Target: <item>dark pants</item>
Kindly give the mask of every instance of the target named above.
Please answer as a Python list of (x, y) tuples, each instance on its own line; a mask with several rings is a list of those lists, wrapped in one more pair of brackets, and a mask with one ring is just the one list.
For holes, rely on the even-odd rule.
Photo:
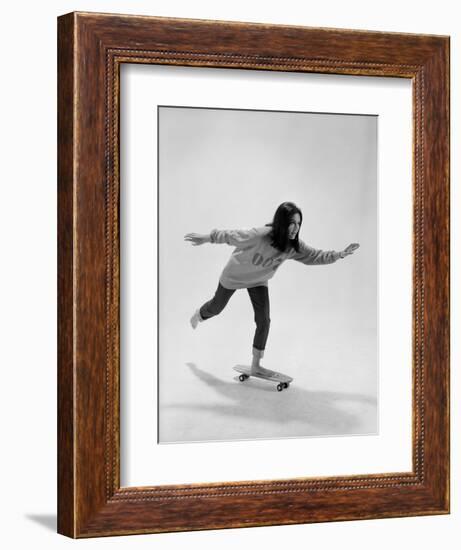
[[(253, 342), (253, 347), (259, 350), (264, 351), (268, 336), (270, 325), (270, 317), (269, 302), (268, 287), (264, 286), (253, 287), (247, 289), (253, 306), (255, 317), (256, 329)], [(219, 283), (218, 287), (213, 298), (204, 304), (200, 309), (200, 314), (203, 320), (205, 320), (217, 315), (224, 309), (235, 290), (225, 288)]]

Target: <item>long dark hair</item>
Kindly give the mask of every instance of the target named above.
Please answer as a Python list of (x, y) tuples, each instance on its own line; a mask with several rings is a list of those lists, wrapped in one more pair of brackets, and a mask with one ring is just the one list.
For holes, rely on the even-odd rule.
[(273, 228), (268, 235), (268, 236), (271, 241), (271, 245), (279, 251), (284, 252), (290, 248), (294, 248), (296, 252), (299, 252), (299, 230), (294, 240), (290, 240), (288, 237), (288, 228), (295, 214), (300, 214), (301, 226), (303, 218), (301, 210), (292, 202), (285, 202), (280, 204), (275, 213), (272, 223), (267, 225)]

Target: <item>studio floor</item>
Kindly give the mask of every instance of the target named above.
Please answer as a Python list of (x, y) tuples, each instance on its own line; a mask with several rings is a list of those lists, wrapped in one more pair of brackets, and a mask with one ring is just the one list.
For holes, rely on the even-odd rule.
[[(247, 336), (252, 324), (232, 325), (232, 314), (199, 325), (196, 331), (186, 329), (182, 334), (180, 348), (170, 347), (168, 368), (161, 369), (159, 379), (159, 443), (267, 439), (378, 434), (378, 413), (377, 390), (378, 369), (375, 349), (369, 338), (361, 338), (362, 345), (351, 346), (346, 334), (341, 339), (341, 324), (345, 320), (338, 320), (336, 328), (331, 320), (319, 319), (309, 327), (304, 315), (301, 320), (309, 338), (291, 343), (288, 349), (282, 342), (290, 341), (289, 327), (280, 322), (271, 328), (270, 342), (261, 365), (267, 368), (280, 371), (294, 378), (289, 388), (279, 392), (274, 382), (253, 378), (240, 382), (233, 368), (236, 364), (249, 365), (251, 358), (251, 339)], [(328, 331), (323, 330), (323, 323), (327, 323)], [(336, 334), (334, 340), (326, 334)]]

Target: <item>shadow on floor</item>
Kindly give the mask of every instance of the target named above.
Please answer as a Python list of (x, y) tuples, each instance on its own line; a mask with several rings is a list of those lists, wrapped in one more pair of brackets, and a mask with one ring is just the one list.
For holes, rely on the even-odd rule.
[[(368, 434), (377, 432), (377, 403), (375, 399), (361, 394), (321, 391), (309, 391), (297, 386), (295, 381), (287, 390), (277, 392), (275, 383), (252, 378), (242, 383), (238, 381), (238, 375), (231, 381), (225, 381), (201, 369), (195, 363), (186, 363), (197, 378), (224, 398), (222, 402), (210, 404), (193, 402), (166, 405), (165, 410), (176, 413), (176, 417), (185, 425), (180, 430), (182, 436), (176, 441), (197, 440), (195, 433), (204, 433), (198, 422), (191, 422), (188, 413), (200, 413), (216, 419), (229, 417), (232, 421), (228, 426), (220, 420), (212, 423), (230, 430), (233, 437), (238, 437), (237, 432), (246, 433), (252, 423), (263, 423), (267, 431), (277, 437), (291, 437), (329, 435)], [(211, 426), (204, 430), (210, 434), (206, 439), (227, 439), (229, 435), (217, 431), (213, 437), (216, 427)], [(300, 435), (300, 426), (304, 427)]]
[(57, 531), (57, 516), (50, 514), (26, 514), (25, 518), (38, 524), (44, 527), (48, 530), (55, 532)]

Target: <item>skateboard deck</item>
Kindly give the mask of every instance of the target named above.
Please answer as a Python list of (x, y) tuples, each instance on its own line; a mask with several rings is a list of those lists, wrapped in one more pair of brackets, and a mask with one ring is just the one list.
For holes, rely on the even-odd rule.
[(284, 374), (279, 372), (266, 369), (264, 373), (258, 373), (252, 374), (250, 366), (241, 365), (237, 365), (233, 367), (235, 371), (240, 372), (239, 380), (242, 382), (251, 377), (259, 378), (265, 380), (277, 382), (277, 390), (281, 391), (288, 388), (290, 384), (293, 380), (293, 378)]

